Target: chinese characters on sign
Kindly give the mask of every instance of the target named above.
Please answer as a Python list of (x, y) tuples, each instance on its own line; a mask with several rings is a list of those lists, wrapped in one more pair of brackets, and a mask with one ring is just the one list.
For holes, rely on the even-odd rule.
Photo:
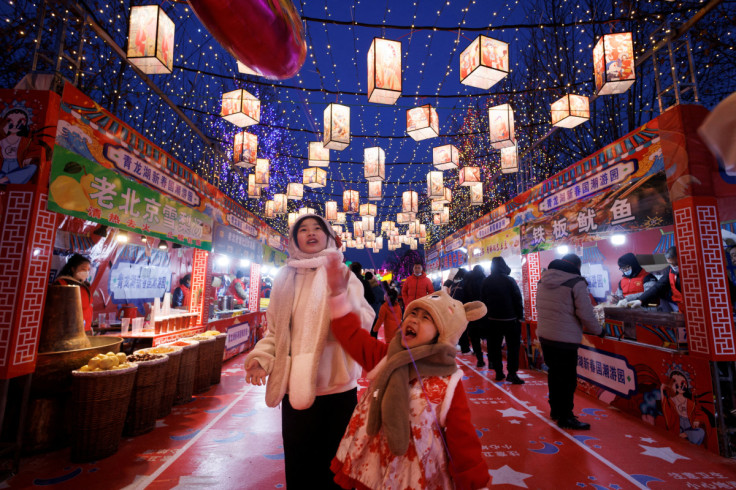
[(545, 198), (539, 205), (540, 210), (547, 212), (569, 203), (591, 195), (606, 188), (624, 181), (637, 170), (637, 165), (635, 159), (617, 164), (606, 169), (589, 178), (561, 190)]

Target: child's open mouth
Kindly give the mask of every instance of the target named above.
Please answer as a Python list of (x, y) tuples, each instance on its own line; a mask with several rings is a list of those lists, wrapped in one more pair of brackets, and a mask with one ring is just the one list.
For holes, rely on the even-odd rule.
[(408, 327), (405, 328), (404, 335), (407, 339), (410, 338), (415, 338), (416, 336), (416, 332), (413, 328), (408, 326)]
[(308, 241), (307, 239), (307, 244), (315, 244), (317, 243), (317, 239), (309, 239)]

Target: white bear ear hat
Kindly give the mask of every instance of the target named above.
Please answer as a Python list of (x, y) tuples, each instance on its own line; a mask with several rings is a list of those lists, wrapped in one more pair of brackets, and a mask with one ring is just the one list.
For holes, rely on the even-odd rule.
[(486, 315), (487, 311), (485, 304), (479, 301), (475, 301), (464, 304), (454, 299), (443, 291), (439, 291), (413, 301), (408, 306), (404, 314), (404, 319), (413, 309), (422, 308), (430, 314), (439, 333), (438, 343), (445, 343), (455, 348), (469, 321), (477, 320)]

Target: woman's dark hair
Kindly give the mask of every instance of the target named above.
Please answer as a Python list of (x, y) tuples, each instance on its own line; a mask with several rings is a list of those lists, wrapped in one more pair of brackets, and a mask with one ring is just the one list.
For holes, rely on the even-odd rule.
[(292, 229), (292, 238), (295, 244), (298, 244), (297, 238), (298, 230), (304, 220), (308, 219), (312, 219), (316, 221), (325, 234), (327, 235), (328, 239), (332, 236), (324, 220), (318, 218), (312, 215), (307, 215), (297, 220), (294, 225)]
[(674, 259), (678, 257), (676, 247), (672, 246), (664, 254), (666, 259)]
[(181, 284), (190, 283), (191, 279), (191, 275), (192, 274), (188, 273), (181, 277), (181, 278), (179, 282)]
[(367, 271), (364, 276), (364, 277), (366, 280), (370, 280), (373, 279), (374, 275), (372, 272), (368, 271)]
[(398, 296), (398, 292), (393, 288), (389, 288), (386, 293), (388, 300), (389, 306), (394, 306), (397, 304)]
[(245, 276), (246, 275), (244, 271), (240, 270), (236, 270), (235, 275), (235, 277), (239, 279), (240, 278)]
[(568, 262), (575, 266), (578, 269), (580, 269), (582, 264), (581, 258), (577, 255), (573, 253), (569, 254), (564, 255), (561, 260)]
[(85, 263), (90, 263), (91, 265), (91, 260), (84, 256), (79, 254), (73, 254), (69, 259), (60, 271), (57, 277), (66, 276), (72, 277), (76, 268)]

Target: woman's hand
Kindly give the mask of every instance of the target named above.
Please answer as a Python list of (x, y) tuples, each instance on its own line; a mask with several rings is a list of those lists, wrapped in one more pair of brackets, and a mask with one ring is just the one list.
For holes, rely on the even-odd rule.
[(348, 285), (350, 272), (348, 268), (343, 265), (339, 258), (339, 254), (330, 254), (327, 259), (326, 268), (328, 286), (330, 291), (331, 296), (338, 296), (346, 290)]
[(267, 373), (260, 365), (256, 359), (252, 359), (245, 367), (246, 371), (245, 378), (246, 382), (258, 386), (265, 385)]

